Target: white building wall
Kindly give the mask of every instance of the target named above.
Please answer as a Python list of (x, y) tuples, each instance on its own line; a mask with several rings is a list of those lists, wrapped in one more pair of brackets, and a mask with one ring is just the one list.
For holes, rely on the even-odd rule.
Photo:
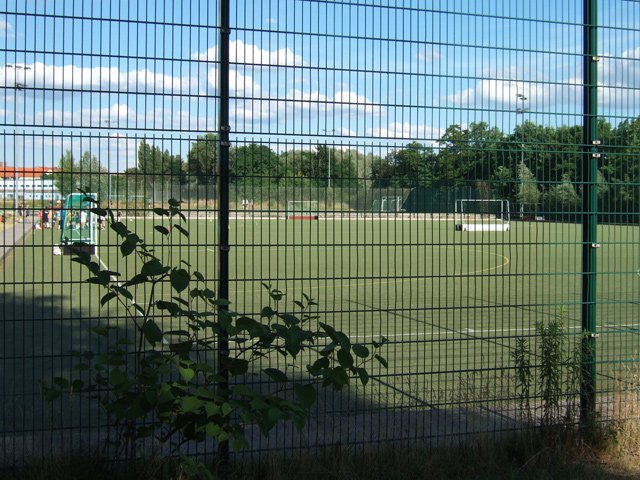
[(0, 179), (0, 199), (13, 199), (16, 192), (18, 198), (26, 201), (35, 200), (47, 200), (54, 201), (61, 200), (62, 196), (55, 185), (53, 179), (23, 178), (18, 178), (18, 180), (10, 179)]

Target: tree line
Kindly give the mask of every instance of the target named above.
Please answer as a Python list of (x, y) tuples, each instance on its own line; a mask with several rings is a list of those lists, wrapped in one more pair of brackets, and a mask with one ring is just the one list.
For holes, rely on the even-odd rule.
[[(318, 187), (345, 188), (349, 187), (396, 188), (473, 186), (483, 195), (508, 199), (533, 208), (541, 204), (556, 205), (570, 211), (579, 207), (581, 193), (579, 187), (583, 159), (582, 126), (542, 126), (526, 120), (508, 134), (481, 121), (466, 126), (451, 125), (433, 146), (414, 141), (381, 155), (363, 153), (355, 149), (342, 149), (332, 145), (320, 144), (305, 149), (295, 148), (278, 153), (267, 145), (255, 143), (231, 147), (230, 166), (231, 182), (247, 184), (280, 184), (296, 182)], [(201, 185), (215, 184), (218, 165), (218, 147), (216, 134), (206, 134), (198, 137), (191, 145), (185, 160), (142, 139), (139, 144), (137, 166), (117, 175), (117, 192), (125, 179), (129, 189), (142, 193), (154, 185), (195, 183)], [(616, 211), (637, 211), (640, 207), (639, 189), (640, 175), (640, 118), (622, 121), (616, 128), (603, 119), (599, 121), (600, 155), (598, 162), (598, 195), (603, 203), (613, 204)], [(98, 160), (85, 152), (77, 163), (67, 151), (60, 160), (55, 182), (63, 195), (75, 190), (81, 181), (92, 183), (103, 192), (112, 191), (105, 183), (106, 175), (93, 176), (86, 173), (106, 173)]]

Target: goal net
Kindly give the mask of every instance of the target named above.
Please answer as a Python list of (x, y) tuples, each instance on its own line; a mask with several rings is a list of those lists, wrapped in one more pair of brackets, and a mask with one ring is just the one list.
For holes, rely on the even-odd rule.
[(320, 214), (318, 201), (288, 201), (285, 213), (286, 218), (290, 220), (317, 220)]
[(98, 217), (89, 210), (96, 205), (90, 199), (97, 200), (97, 194), (93, 193), (86, 194), (82, 193), (72, 193), (67, 196), (64, 204), (64, 208), (61, 213), (61, 231), (60, 244), (64, 253), (70, 253), (74, 244), (76, 248), (95, 254), (95, 250), (98, 242)]
[(372, 207), (372, 211), (377, 212), (401, 212), (402, 202), (402, 196), (383, 196), (379, 199), (374, 199)]
[(489, 200), (467, 199), (459, 199), (455, 201), (455, 229), (461, 231), (510, 231), (510, 205), (508, 200), (493, 199)]

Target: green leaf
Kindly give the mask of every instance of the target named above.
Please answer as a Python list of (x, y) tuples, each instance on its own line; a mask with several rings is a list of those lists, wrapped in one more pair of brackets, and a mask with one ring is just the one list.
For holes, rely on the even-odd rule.
[(116, 232), (119, 236), (124, 238), (125, 237), (130, 233), (128, 229), (124, 223), (120, 222), (114, 222), (113, 224), (112, 222), (110, 228)]
[(133, 300), (133, 296), (131, 292), (127, 289), (121, 286), (113, 286), (114, 290), (124, 297), (129, 300)]
[(135, 234), (128, 234), (125, 239), (120, 246), (120, 249), (123, 256), (127, 256), (134, 252), (136, 247), (138, 243), (139, 237)]
[(332, 375), (332, 379), (334, 384), (334, 387), (339, 390), (345, 386), (349, 383), (349, 377), (347, 371), (341, 366), (334, 368)]
[(163, 301), (165, 300), (158, 300), (155, 304), (158, 309), (162, 310), (166, 310), (170, 312), (172, 316), (176, 317), (182, 314), (183, 312), (179, 305), (173, 302)]
[(196, 396), (188, 396), (181, 399), (181, 403), (182, 409), (186, 412), (195, 412), (199, 410), (205, 403)]
[(204, 282), (205, 280), (204, 276), (198, 271), (195, 271), (193, 275), (195, 276), (197, 280)]
[(170, 278), (171, 284), (174, 289), (179, 293), (186, 289), (188, 287), (190, 280), (190, 274), (184, 269), (175, 269), (171, 271)]
[(63, 389), (67, 389), (70, 387), (71, 383), (66, 378), (60, 377), (56, 377), (53, 379), (53, 383), (59, 387)]
[(359, 344), (355, 344), (351, 347), (355, 355), (360, 358), (367, 358), (370, 354), (369, 350), (366, 346)]
[(322, 371), (330, 366), (330, 360), (326, 357), (321, 357), (315, 361), (313, 365), (308, 366), (307, 368), (310, 373), (315, 376), (320, 375)]
[(179, 342), (170, 344), (169, 349), (173, 352), (181, 356), (181, 357), (185, 357), (193, 348), (193, 341), (185, 341), (183, 342)]
[(169, 235), (170, 232), (169, 231), (166, 227), (160, 225), (156, 225), (155, 227), (154, 225), (154, 229), (163, 235)]
[(286, 374), (278, 369), (274, 368), (267, 368), (262, 371), (266, 374), (273, 380), (278, 383), (287, 383), (289, 380)]
[(163, 216), (169, 216), (170, 214), (169, 210), (168, 209), (158, 208), (153, 208), (153, 212), (158, 215)]
[(267, 306), (266, 306), (262, 309), (261, 313), (261, 317), (271, 319), (276, 313), (271, 307)]
[(375, 359), (379, 361), (384, 367), (386, 369), (388, 368), (388, 364), (387, 360), (378, 354), (375, 354)]
[(300, 321), (295, 315), (286, 313), (284, 314), (278, 314), (279, 318), (283, 319), (288, 325), (296, 325), (300, 323)]
[(358, 368), (357, 371), (359, 377), (362, 384), (366, 386), (369, 381), (369, 375), (366, 369), (364, 368)]
[(107, 210), (103, 208), (98, 207), (94, 207), (89, 209), (90, 212), (98, 216), (106, 217), (107, 215)]
[(116, 297), (117, 297), (117, 293), (113, 291), (109, 291), (111, 292), (107, 292), (101, 299), (101, 306), (103, 306), (112, 299)]
[(110, 276), (111, 278), (110, 272), (106, 270), (104, 270), (99, 272), (96, 276), (88, 278), (86, 281), (88, 283), (100, 285), (107, 287), (110, 281)]
[(249, 363), (247, 360), (228, 357), (222, 359), (222, 365), (228, 370), (230, 374), (235, 376), (245, 374), (248, 370)]
[(117, 388), (126, 385), (129, 381), (128, 375), (118, 368), (111, 369), (109, 376), (109, 380), (112, 385)]
[(285, 295), (285, 293), (278, 289), (274, 289), (270, 291), (269, 294), (272, 299), (277, 302), (281, 300)]
[(157, 342), (161, 341), (163, 337), (163, 333), (154, 320), (148, 319), (144, 324), (142, 328), (143, 334), (147, 341), (153, 345)]
[(353, 366), (354, 361), (353, 357), (349, 351), (342, 349), (337, 352), (337, 358), (340, 365), (346, 369), (347, 369)]
[(309, 384), (305, 385), (294, 385), (294, 391), (299, 401), (305, 408), (309, 408), (315, 403), (317, 394), (315, 389), (313, 385)]
[(189, 368), (184, 368), (179, 366), (178, 368), (181, 375), (185, 382), (188, 382), (195, 377), (195, 372), (193, 369)]
[(174, 224), (173, 227), (174, 228), (175, 228), (182, 233), (185, 237), (189, 237), (189, 232), (184, 228), (178, 224)]
[(153, 276), (160, 275), (167, 272), (171, 267), (166, 267), (162, 265), (162, 264), (158, 259), (154, 258), (144, 264), (141, 270), (141, 274), (147, 276)]

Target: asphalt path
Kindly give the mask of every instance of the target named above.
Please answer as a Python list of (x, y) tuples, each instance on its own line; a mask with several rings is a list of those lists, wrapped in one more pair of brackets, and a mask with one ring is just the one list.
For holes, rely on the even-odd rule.
[(6, 228), (0, 232), (0, 261), (12, 250), (14, 246), (20, 244), (25, 236), (33, 229), (33, 223), (30, 221), (26, 221), (22, 222), (16, 223), (14, 225)]

